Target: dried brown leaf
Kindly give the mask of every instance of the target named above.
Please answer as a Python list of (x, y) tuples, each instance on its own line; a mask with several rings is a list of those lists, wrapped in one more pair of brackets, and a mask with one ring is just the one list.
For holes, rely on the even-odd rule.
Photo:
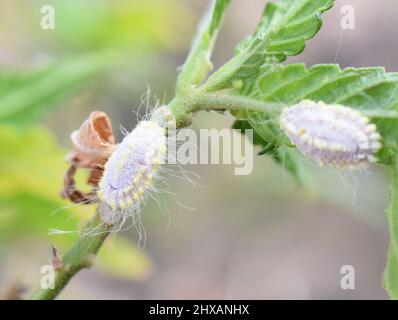
[(85, 120), (79, 130), (75, 131), (70, 135), (75, 148), (69, 155), (67, 159), (71, 164), (79, 168), (91, 168), (103, 166), (116, 147), (111, 122), (106, 113), (98, 111), (90, 113), (89, 119)]
[(95, 187), (97, 186), (102, 176), (104, 165), (116, 147), (111, 121), (105, 112), (93, 111), (90, 115), (83, 123), (80, 128), (71, 134), (71, 139), (75, 148), (69, 153), (67, 160), (71, 165), (65, 174), (64, 183), (64, 188), (61, 193), (62, 197), (66, 198), (75, 203), (80, 203), (89, 204), (96, 201), (96, 195), (95, 191), (84, 193), (76, 189), (74, 177), (78, 168), (87, 168), (91, 170), (87, 183)]

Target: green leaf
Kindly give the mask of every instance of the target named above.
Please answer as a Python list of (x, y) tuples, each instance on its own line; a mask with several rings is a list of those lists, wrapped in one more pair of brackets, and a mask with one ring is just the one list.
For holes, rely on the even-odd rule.
[(284, 0), (277, 2), (268, 2), (263, 13), (263, 16), (255, 32), (239, 44), (237, 50), (238, 52), (249, 51), (265, 55), (265, 62), (280, 62), (285, 60), (289, 56), (296, 55), (302, 52), (305, 47), (305, 41), (315, 36), (321, 27), (322, 23), (321, 14), (333, 6), (334, 0)]
[(21, 192), (26, 192), (54, 201), (60, 199), (59, 192), (62, 186), (63, 175), (67, 167), (64, 161), (66, 150), (58, 146), (53, 135), (46, 129), (39, 127), (30, 127), (22, 128), (11, 125), (2, 124), (0, 127), (0, 160), (0, 196), (5, 197), (12, 196)]
[(280, 62), (286, 60), (288, 56), (297, 55), (303, 51), (307, 40), (313, 37), (319, 30), (322, 24), (321, 14), (333, 6), (335, 0), (284, 0), (277, 2), (269, 1), (265, 8), (262, 19), (253, 35), (250, 36), (238, 45), (237, 50), (237, 55), (212, 75), (206, 83), (205, 88), (208, 92), (232, 87), (237, 83), (241, 83), (256, 78), (259, 73), (259, 68), (264, 64)]
[(148, 276), (151, 270), (152, 262), (148, 256), (130, 241), (126, 239), (122, 236), (118, 235), (117, 237), (111, 237), (107, 239), (99, 252), (96, 266), (100, 270), (118, 277), (129, 279), (142, 279)]
[(279, 146), (272, 155), (274, 160), (291, 174), (294, 179), (302, 186), (306, 188), (307, 190), (312, 191), (314, 190), (314, 182), (311, 175), (308, 171), (303, 165), (299, 154), (297, 150), (284, 146)]
[[(276, 162), (284, 167), (287, 171), (291, 173), (293, 177), (297, 182), (300, 185), (304, 187), (309, 190), (313, 190), (313, 180), (311, 176), (299, 160), (300, 156), (296, 150), (282, 145), (278, 146), (272, 143), (267, 142), (255, 131), (253, 131), (253, 144), (261, 146), (261, 151), (257, 154), (262, 155), (266, 154), (271, 156)], [(233, 125), (233, 129), (240, 130), (243, 135), (246, 129), (253, 129), (249, 122), (244, 120), (236, 120)]]
[[(233, 124), (232, 128), (238, 130), (242, 132), (240, 133), (244, 133), (244, 130), (248, 130), (253, 129), (250, 124), (246, 121), (242, 120), (236, 120)], [(265, 147), (266, 145), (266, 143), (263, 138), (254, 131), (253, 134), (253, 139), (252, 143), (255, 145), (259, 145)], [(265, 153), (263, 148), (263, 150), (260, 152), (261, 154)]]
[(56, 107), (59, 102), (79, 87), (85, 81), (96, 74), (101, 70), (113, 63), (113, 55), (106, 53), (100, 53), (96, 54), (92, 54), (69, 60), (53, 63), (40, 69), (27, 72), (16, 72), (0, 70), (0, 122), (15, 123), (26, 123), (38, 119), (44, 112)]
[[(2, 124), (0, 128), (0, 149), (5, 151), (0, 153), (0, 216), (2, 220), (0, 235), (8, 240), (17, 240), (21, 235), (37, 237), (48, 241), (48, 229), (56, 229), (77, 231), (79, 222), (94, 210), (91, 206), (84, 207), (72, 205), (60, 197), (59, 193), (62, 187), (63, 176), (67, 166), (64, 162), (66, 150), (58, 146), (53, 135), (46, 129), (39, 127), (18, 127)], [(60, 247), (71, 245), (77, 234), (63, 234), (50, 239)]]
[(137, 54), (148, 53), (154, 49), (161, 47), (174, 51), (180, 50), (193, 26), (193, 14), (188, 4), (174, 0), (163, 1), (155, 0), (141, 0), (122, 1), (116, 4), (109, 1), (86, 0), (83, 6), (80, 0), (69, 0), (67, 1), (56, 1), (52, 3), (56, 12), (56, 27), (51, 33), (52, 37), (45, 36), (45, 40), (57, 41), (57, 48), (61, 48), (62, 52), (67, 51), (71, 52), (84, 51), (95, 51), (112, 48), (127, 51), (132, 62)]
[(33, 192), (22, 189), (6, 196), (0, 195), (0, 235), (1, 245), (10, 244), (10, 241), (23, 241), (32, 237), (39, 238), (47, 242), (48, 247), (53, 242), (59, 247), (66, 247), (74, 242), (76, 235), (64, 235), (48, 239), (48, 230), (53, 228), (65, 230), (77, 230), (78, 219), (74, 217), (78, 210), (74, 210), (70, 208), (62, 208), (66, 205), (58, 200), (45, 197)]

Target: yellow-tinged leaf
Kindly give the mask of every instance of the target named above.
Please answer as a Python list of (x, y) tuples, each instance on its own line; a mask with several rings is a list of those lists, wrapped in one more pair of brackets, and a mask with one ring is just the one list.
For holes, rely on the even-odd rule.
[(96, 265), (99, 270), (102, 270), (117, 277), (121, 277), (131, 279), (144, 279), (149, 275), (152, 269), (152, 262), (147, 254), (141, 250), (130, 241), (120, 236), (115, 237), (111, 237), (107, 239), (100, 251)]

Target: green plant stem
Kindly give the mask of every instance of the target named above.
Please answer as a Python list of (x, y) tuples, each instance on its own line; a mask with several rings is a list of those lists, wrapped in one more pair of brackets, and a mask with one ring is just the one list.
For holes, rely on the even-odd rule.
[(176, 83), (176, 91), (174, 99), (169, 105), (177, 121), (177, 127), (183, 127), (189, 125), (190, 119), (186, 111), (187, 101), (191, 95), (206, 78), (208, 74), (213, 68), (210, 58), (215, 42), (227, 8), (232, 0), (213, 0), (208, 10), (201, 20), (197, 33), (185, 62), (182, 67)]
[(398, 254), (398, 157), (395, 158), (392, 164), (391, 183), (391, 191), (390, 206), (388, 211), (389, 231), (390, 229), (391, 239), (392, 245)]
[(176, 88), (176, 95), (177, 97), (189, 95), (192, 88), (198, 86), (206, 77), (212, 69), (212, 65), (210, 58), (219, 29), (222, 23), (225, 12), (231, 0), (213, 0), (206, 14), (202, 18), (195, 38), (190, 51), (178, 77)]
[(225, 110), (236, 112), (249, 112), (273, 113), (278, 113), (283, 109), (284, 105), (280, 103), (266, 103), (256, 100), (252, 99), (242, 96), (231, 95), (209, 94), (204, 94), (202, 95), (197, 95), (192, 97), (188, 111), (190, 112), (194, 112), (202, 110), (211, 111), (209, 110), (220, 111), (227, 111)]
[(390, 244), (389, 248), (387, 264), (386, 269), (384, 275), (384, 285), (389, 294), (392, 299), (398, 299), (398, 157), (395, 158), (392, 164), (391, 183), (391, 189), (390, 204), (387, 212), (387, 216), (389, 224), (390, 238)]
[(280, 103), (263, 102), (246, 97), (236, 95), (203, 93), (202, 91), (199, 91), (194, 94), (188, 99), (174, 99), (169, 105), (169, 107), (172, 111), (177, 123), (177, 127), (180, 128), (186, 126), (191, 118), (190, 115), (199, 111), (229, 111), (232, 113), (259, 112), (263, 114), (268, 114), (274, 116), (278, 116), (285, 105)]
[(90, 230), (94, 230), (94, 234), (90, 235), (90, 234), (81, 235), (75, 245), (66, 253), (62, 259), (63, 266), (55, 271), (54, 289), (45, 289), (39, 288), (29, 295), (26, 299), (37, 300), (50, 300), (55, 298), (69, 282), (74, 275), (84, 268), (90, 268), (92, 265), (98, 251), (109, 234), (110, 230), (110, 226), (103, 223), (100, 217), (99, 209), (97, 209), (95, 216), (86, 224), (85, 229)]

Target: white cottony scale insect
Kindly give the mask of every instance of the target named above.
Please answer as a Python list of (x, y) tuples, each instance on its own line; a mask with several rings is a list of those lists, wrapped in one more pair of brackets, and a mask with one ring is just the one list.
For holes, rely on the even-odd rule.
[(127, 135), (106, 163), (104, 173), (99, 185), (98, 198), (114, 210), (138, 210), (141, 202), (147, 191), (152, 188), (152, 182), (158, 172), (160, 164), (164, 162), (166, 151), (166, 142), (165, 129), (163, 128), (154, 121), (141, 121), (133, 131)]
[(280, 125), (286, 134), (301, 152), (319, 163), (319, 165), (328, 165), (336, 167), (352, 169), (364, 167), (369, 163), (377, 161), (374, 154), (378, 152), (381, 147), (381, 137), (377, 130), (376, 125), (369, 123), (369, 119), (351, 108), (339, 105), (327, 105), (322, 102), (316, 102), (305, 100), (298, 104), (283, 110), (280, 119)]

